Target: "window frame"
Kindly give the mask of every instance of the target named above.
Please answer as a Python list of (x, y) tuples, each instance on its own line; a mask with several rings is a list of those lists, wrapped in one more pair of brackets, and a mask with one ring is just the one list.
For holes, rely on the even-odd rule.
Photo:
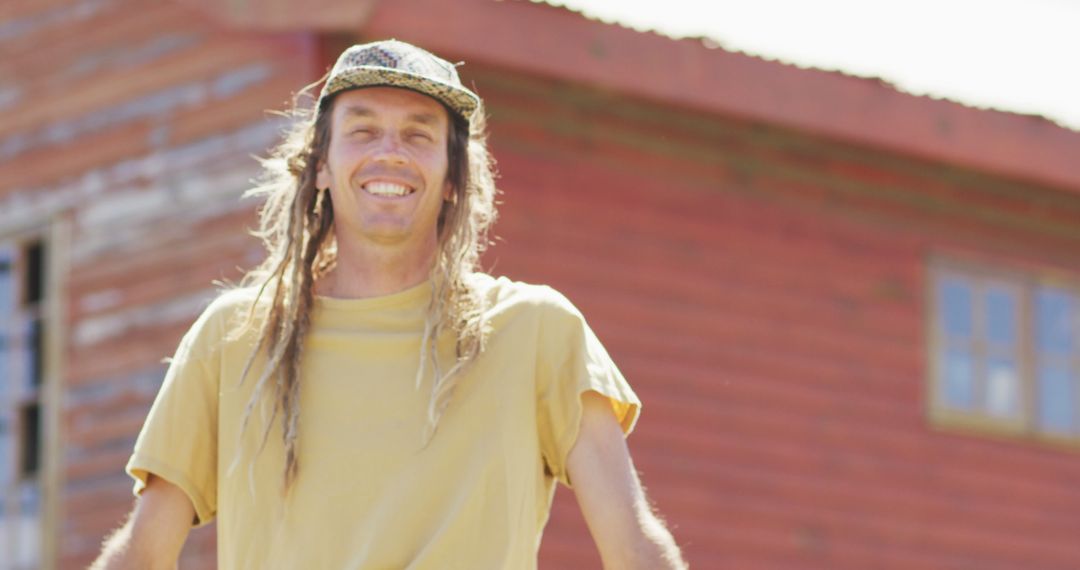
[[(1038, 403), (1038, 355), (1035, 343), (1035, 294), (1039, 287), (1052, 287), (1065, 290), (1080, 302), (1080, 274), (1069, 274), (1065, 271), (1040, 267), (1028, 267), (1023, 264), (937, 254), (929, 257), (925, 284), (926, 378), (926, 411), (932, 427), (981, 435), (1028, 439), (1054, 446), (1080, 451), (1080, 384), (1074, 394), (1074, 422), (1078, 423), (1072, 435), (1043, 431), (1040, 426)], [(1019, 413), (1015, 419), (992, 416), (981, 407), (968, 412), (945, 405), (942, 395), (944, 379), (939, 375), (944, 333), (940, 329), (941, 301), (937, 289), (942, 280), (950, 276), (958, 277), (973, 285), (978, 299), (982, 298), (988, 281), (1000, 281), (1018, 288), (1016, 318)], [(972, 317), (974, 330), (981, 330), (986, 311), (977, 305)], [(1080, 370), (1080, 351), (1069, 360)], [(981, 353), (975, 350), (983, 363), (987, 352), (984, 346)]]
[[(60, 550), (62, 511), (62, 456), (63, 370), (64, 316), (66, 312), (65, 296), (71, 226), (70, 215), (58, 214), (48, 217), (33, 217), (20, 223), (0, 225), (0, 243), (24, 250), (27, 245), (37, 241), (43, 245), (45, 256), (41, 269), (45, 282), (36, 312), (40, 317), (44, 331), (41, 342), (40, 369), (41, 383), (37, 386), (35, 402), (39, 405), (39, 429), (40, 445), (37, 470), (33, 480), (38, 487), (39, 501), (37, 524), (40, 539), (38, 557), (39, 568), (50, 570), (58, 567)], [(24, 478), (16, 472), (11, 488), (0, 489), (0, 500), (9, 505), (13, 501), (9, 494), (16, 494)], [(12, 405), (12, 411), (21, 412), (22, 400), (14, 397), (2, 405)], [(23, 284), (18, 284), (19, 296), (16, 302), (17, 311), (22, 307)], [(21, 453), (21, 442), (16, 440), (13, 453)], [(24, 278), (14, 263), (18, 279)]]

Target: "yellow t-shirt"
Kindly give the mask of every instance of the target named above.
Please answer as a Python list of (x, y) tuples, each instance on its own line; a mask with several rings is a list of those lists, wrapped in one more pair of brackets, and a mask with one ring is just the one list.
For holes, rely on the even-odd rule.
[[(228, 291), (212, 303), (183, 338), (126, 466), (139, 495), (150, 471), (182, 488), (194, 503), (198, 527), (218, 517), (218, 567), (224, 569), (532, 569), (558, 479), (568, 484), (565, 460), (577, 437), (582, 409), (581, 394), (592, 389), (608, 397), (625, 433), (632, 431), (641, 403), (573, 304), (551, 288), (477, 275), (477, 281), (488, 301), (491, 332), (486, 350), (460, 379), (431, 444), (422, 446), (433, 376), (415, 386), (424, 316), (431, 289), (429, 282), (389, 296), (364, 299), (316, 298), (311, 330), (304, 346), (298, 436), (299, 474), (288, 496), (281, 495), (284, 460), (279, 413), (262, 454), (256, 454), (266, 416), (257, 407), (240, 443), (240, 424), (257, 378), (259, 362), (242, 385), (238, 381), (254, 340), (252, 332), (237, 340), (228, 340), (253, 300), (253, 290)], [(444, 362), (452, 362), (453, 338), (447, 334), (438, 344)]]

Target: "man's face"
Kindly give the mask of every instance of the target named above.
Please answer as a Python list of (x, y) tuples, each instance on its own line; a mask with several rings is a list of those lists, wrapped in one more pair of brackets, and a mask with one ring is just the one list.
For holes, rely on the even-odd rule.
[(449, 198), (452, 189), (447, 177), (448, 162), (447, 149), (449, 118), (444, 107), (434, 99), (410, 90), (391, 87), (372, 87), (345, 91), (336, 96), (332, 107), (330, 145), (326, 156), (320, 166), (316, 182), (319, 188), (329, 188), (334, 207), (335, 225), (340, 249), (343, 240), (357, 240), (367, 244), (404, 245), (432, 251), (437, 241), (437, 221), (444, 200)]

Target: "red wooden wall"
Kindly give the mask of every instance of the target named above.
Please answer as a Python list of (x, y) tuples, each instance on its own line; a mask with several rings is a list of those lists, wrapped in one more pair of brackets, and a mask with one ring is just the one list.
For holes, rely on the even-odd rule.
[[(927, 259), (932, 253), (974, 256), (1006, 264), (1080, 271), (1080, 202), (1074, 195), (845, 146), (760, 125), (740, 124), (536, 80), (486, 82), (506, 195), (499, 244), (491, 257), (502, 273), (555, 284), (580, 306), (646, 402), (638, 432), (629, 440), (646, 484), (697, 568), (1064, 568), (1079, 564), (1080, 496), (1072, 482), (1080, 471), (1077, 454), (1032, 443), (934, 431), (926, 416), (925, 292)], [(555, 567), (597, 567), (571, 497), (564, 496), (549, 527), (543, 558)], [(567, 540), (582, 544), (580, 551), (561, 548), (564, 527)]]

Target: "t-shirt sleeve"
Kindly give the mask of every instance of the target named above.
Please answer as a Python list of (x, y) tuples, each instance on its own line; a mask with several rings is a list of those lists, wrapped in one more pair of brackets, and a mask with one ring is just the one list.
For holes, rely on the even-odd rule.
[(566, 460), (577, 439), (583, 411), (582, 395), (588, 391), (595, 391), (608, 398), (625, 435), (632, 431), (637, 420), (641, 406), (640, 401), (579, 311), (562, 295), (550, 289), (551, 301), (543, 304), (540, 325), (538, 360), (538, 426), (541, 450), (547, 469), (567, 486), (571, 485), (566, 468)]
[(135, 444), (133, 453), (126, 466), (127, 473), (135, 479), (133, 493), (140, 496), (146, 486), (150, 472), (180, 487), (191, 500), (196, 512), (193, 526), (203, 526), (213, 519), (216, 511), (217, 443), (218, 419), (218, 378), (214, 355), (218, 341), (210, 312), (208, 308), (183, 338), (169, 366), (164, 380)]

